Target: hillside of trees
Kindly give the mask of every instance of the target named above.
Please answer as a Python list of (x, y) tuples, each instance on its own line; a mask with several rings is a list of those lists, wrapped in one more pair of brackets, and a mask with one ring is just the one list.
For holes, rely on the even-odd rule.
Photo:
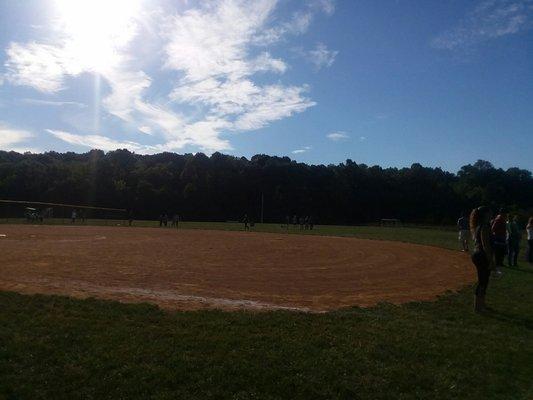
[(530, 171), (517, 168), (497, 169), (489, 162), (480, 160), (471, 165), (463, 166), (457, 174), (413, 164), (410, 168), (384, 168), (359, 164), (351, 160), (337, 165), (306, 165), (282, 156), (254, 155), (250, 160), (216, 153), (209, 157), (202, 153), (188, 154), (163, 153), (154, 155), (138, 155), (125, 150), (107, 152), (93, 150), (85, 154), (48, 152), (43, 154), (24, 154), (0, 151), (0, 199), (24, 200), (92, 205), (131, 209), (136, 218), (156, 218), (163, 212), (170, 214), (177, 213), (185, 220), (240, 220), (245, 213), (259, 221), (262, 195), (264, 199), (264, 222), (284, 222), (287, 215), (312, 215), (319, 224), (354, 224), (375, 222), (382, 218), (398, 218), (405, 222), (436, 224), (453, 224), (461, 212), (482, 204), (498, 208), (502, 206), (525, 215), (533, 212), (533, 179)]

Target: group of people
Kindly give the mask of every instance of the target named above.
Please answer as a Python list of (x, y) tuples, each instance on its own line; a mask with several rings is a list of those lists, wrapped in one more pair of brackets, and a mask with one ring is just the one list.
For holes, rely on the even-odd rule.
[[(309, 215), (305, 216), (301, 216), (293, 215), (292, 219), (288, 214), (286, 217), (286, 225), (287, 231), (292, 223), (293, 227), (297, 230), (298, 226), (300, 230), (313, 230), (315, 223), (313, 217)], [(248, 231), (254, 226), (254, 222), (249, 218), (246, 213), (242, 219), (242, 221), (244, 224), (244, 230)]]
[[(159, 227), (168, 227), (169, 221), (169, 217), (167, 213), (161, 213), (159, 216)], [(170, 226), (173, 227), (178, 228), (179, 224), (179, 219), (180, 219), (178, 214), (174, 214), (170, 220)]]
[(247, 214), (245, 214), (242, 220), (244, 224), (244, 229), (245, 231), (249, 231), (251, 227), (253, 227), (255, 226), (255, 222), (251, 219), (249, 218)]
[[(522, 235), (517, 216), (510, 216), (502, 208), (494, 219), (491, 209), (485, 205), (472, 210), (469, 221), (464, 214), (457, 222), (459, 230), (459, 239), (463, 247), (463, 251), (468, 251), (468, 232), (472, 235), (474, 250), (471, 257), (477, 271), (478, 281), (475, 290), (474, 311), (479, 312), (486, 311), (485, 296), (491, 273), (493, 272), (498, 276), (502, 275), (501, 267), (503, 267), (506, 252), (508, 256), (508, 263), (510, 267), (518, 267), (518, 257)], [(530, 217), (526, 229), (528, 248), (528, 262), (533, 264), (533, 217)]]
[[(309, 215), (305, 216), (301, 216), (293, 215), (292, 220), (292, 224), (295, 229), (299, 226), (300, 230), (312, 230), (314, 226), (314, 221), (313, 217)], [(289, 216), (287, 216), (286, 218), (287, 228), (290, 224), (291, 220)]]
[(74, 224), (78, 219), (81, 220), (82, 223), (85, 223), (85, 214), (84, 210), (79, 210), (73, 209), (71, 212), (71, 223)]

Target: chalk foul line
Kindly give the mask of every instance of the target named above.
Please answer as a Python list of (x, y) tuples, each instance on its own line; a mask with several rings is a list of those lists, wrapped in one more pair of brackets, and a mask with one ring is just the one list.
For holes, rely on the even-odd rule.
[(173, 290), (159, 289), (148, 289), (135, 287), (103, 286), (91, 284), (81, 281), (69, 281), (55, 282), (48, 279), (31, 279), (24, 282), (16, 282), (19, 284), (26, 284), (35, 285), (36, 290), (40, 286), (58, 289), (65, 292), (71, 291), (80, 291), (89, 294), (99, 295), (98, 294), (133, 296), (140, 298), (149, 299), (157, 303), (157, 300), (175, 302), (199, 303), (221, 308), (241, 308), (259, 310), (279, 310), (312, 313), (318, 312), (307, 307), (284, 306), (266, 302), (244, 299), (232, 299), (204, 296), (184, 294), (177, 293)]

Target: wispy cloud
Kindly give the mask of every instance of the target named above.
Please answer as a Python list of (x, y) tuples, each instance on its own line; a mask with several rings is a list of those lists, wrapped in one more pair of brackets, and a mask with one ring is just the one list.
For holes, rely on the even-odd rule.
[[(317, 14), (332, 15), (335, 3), (331, 0), (312, 0), (307, 2), (286, 21), (280, 21), (274, 18), (277, 0), (224, 0), (217, 2), (182, 3), (179, 12), (168, 9), (156, 12), (145, 11), (138, 19), (123, 18), (131, 26), (110, 51), (110, 61), (103, 65), (81, 56), (79, 49), (88, 44), (63, 30), (63, 25), (57, 25), (55, 34), (41, 42), (33, 41), (25, 43), (11, 42), (8, 47), (4, 78), (11, 84), (30, 86), (45, 94), (57, 93), (66, 88), (69, 78), (88, 72), (101, 76), (107, 84), (108, 92), (103, 95), (102, 105), (105, 112), (123, 121), (128, 129), (134, 128), (160, 142), (148, 149), (135, 142), (120, 142), (103, 135), (80, 135), (59, 131), (49, 131), (55, 136), (69, 143), (108, 150), (116, 146), (142, 151), (154, 149), (179, 150), (189, 145), (207, 152), (232, 149), (227, 133), (260, 129), (275, 121), (303, 112), (316, 104), (309, 96), (309, 86), (285, 84), (279, 79), (289, 67), (286, 61), (274, 55), (267, 46), (275, 41), (306, 32)], [(172, 72), (171, 89), (168, 93), (153, 97), (149, 90), (161, 84), (156, 75), (143, 68), (146, 59), (158, 60), (165, 71)], [(337, 53), (319, 43), (310, 53), (317, 68), (331, 66)], [(46, 100), (31, 100), (33, 104), (50, 105), (75, 105), (70, 103)], [(142, 38), (143, 57), (136, 51)], [(143, 31), (150, 24), (150, 34)], [(148, 18), (151, 24), (140, 23)]]
[(335, 131), (337, 132), (332, 132), (326, 135), (327, 138), (333, 141), (341, 141), (349, 139), (349, 135), (345, 132), (341, 131)]
[(307, 57), (310, 62), (314, 64), (316, 70), (319, 70), (323, 68), (332, 66), (339, 51), (329, 50), (325, 44), (321, 43), (317, 43), (315, 48), (307, 52)]
[(50, 106), (57, 107), (68, 106), (72, 106), (80, 108), (87, 108), (87, 105), (79, 102), (69, 101), (61, 101), (47, 100), (27, 98), (22, 98), (24, 99), (20, 99), (20, 102), (26, 104), (40, 106)]
[(521, 32), (531, 28), (533, 16), (533, 0), (486, 0), (480, 3), (459, 22), (457, 26), (448, 31), (441, 34), (432, 40), (431, 45), (436, 48), (450, 50), (463, 49), (467, 49), (486, 41)]
[(4, 123), (0, 121), (0, 150), (9, 151), (23, 152), (30, 151), (35, 152), (36, 149), (29, 147), (25, 145), (28, 140), (34, 137), (33, 133), (25, 130), (17, 129), (11, 127)]
[(87, 147), (93, 149), (100, 149), (106, 151), (118, 149), (126, 149), (142, 153), (150, 152), (154, 152), (156, 148), (149, 146), (142, 145), (138, 143), (129, 141), (117, 141), (101, 135), (79, 135), (59, 130), (46, 129), (46, 131), (58, 139), (73, 145)]
[(293, 13), (288, 20), (282, 22), (275, 26), (264, 29), (257, 33), (252, 40), (254, 44), (267, 45), (281, 40), (289, 35), (300, 35), (308, 31), (309, 28), (318, 13), (322, 13), (329, 16), (333, 14), (335, 10), (335, 2), (332, 0), (309, 0), (305, 2), (305, 7)]
[(305, 153), (312, 149), (312, 147), (310, 146), (306, 146), (300, 149), (297, 149), (292, 151), (293, 154), (300, 154)]

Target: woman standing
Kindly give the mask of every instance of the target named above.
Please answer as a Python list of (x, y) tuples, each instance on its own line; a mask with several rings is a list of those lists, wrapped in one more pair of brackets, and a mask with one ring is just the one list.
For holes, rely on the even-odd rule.
[(528, 261), (529, 263), (533, 263), (533, 217), (529, 217), (528, 223), (526, 227), (527, 236), (528, 248)]
[(491, 213), (490, 208), (483, 206), (473, 210), (470, 216), (470, 226), (474, 242), (474, 252), (471, 257), (477, 271), (478, 281), (475, 291), (475, 295), (474, 312), (481, 312), (486, 310), (485, 301), (485, 295), (489, 280), (491, 270), (495, 268), (494, 255), (491, 240), (491, 229), (490, 225)]

